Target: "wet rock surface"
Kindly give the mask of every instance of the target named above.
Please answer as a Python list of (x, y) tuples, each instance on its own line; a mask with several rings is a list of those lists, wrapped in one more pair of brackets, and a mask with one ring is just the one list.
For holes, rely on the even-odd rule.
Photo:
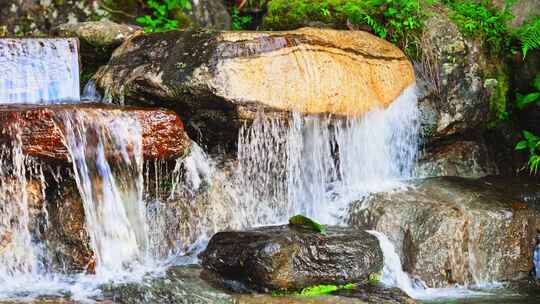
[[(426, 141), (432, 141), (456, 134), (475, 132), (477, 127), (483, 127), (488, 123), (490, 116), (490, 94), (484, 84), (484, 80), (495, 76), (490, 65), (483, 49), (479, 44), (464, 36), (448, 16), (445, 10), (435, 12), (426, 22), (422, 46), (423, 63), (417, 73), (419, 77), (418, 85), (420, 89), (419, 100), (419, 107), (422, 114), (421, 124)], [(495, 86), (505, 85), (498, 80), (492, 81)]]
[(3, 131), (0, 135), (0, 143), (9, 143), (14, 135), (15, 130), (20, 133), (24, 153), (29, 156), (58, 161), (66, 161), (68, 157), (67, 150), (62, 141), (62, 134), (55, 123), (62, 120), (62, 113), (73, 114), (79, 112), (90, 113), (118, 113), (135, 118), (140, 124), (142, 128), (143, 144), (143, 155), (145, 159), (171, 159), (184, 156), (188, 152), (191, 142), (184, 130), (182, 122), (174, 112), (162, 109), (122, 108), (103, 105), (77, 105), (33, 106), (29, 105), (9, 106), (0, 106), (0, 125)]
[(417, 166), (417, 176), (424, 177), (447, 176), (455, 176), (471, 178), (478, 178), (490, 175), (495, 175), (499, 173), (498, 166), (492, 158), (489, 150), (483, 142), (469, 141), (456, 141), (444, 145), (440, 145), (427, 149), (420, 159)]
[[(414, 75), (411, 63), (401, 51), (391, 44), (368, 33), (359, 31), (341, 31), (306, 28), (295, 31), (281, 32), (220, 32), (201, 30), (134, 35), (114, 52), (110, 62), (95, 75), (97, 86), (108, 96), (121, 103), (141, 105), (157, 105), (172, 108), (188, 117), (194, 138), (198, 138), (201, 133), (207, 142), (214, 145), (221, 142), (236, 143), (238, 129), (244, 122), (253, 120), (255, 112), (262, 109), (269, 111), (297, 111), (307, 113), (333, 113), (338, 115), (361, 114), (377, 106), (386, 107), (408, 87), (414, 83)], [(309, 67), (311, 71), (305, 71), (304, 67)]]
[(414, 181), (410, 186), (403, 190), (372, 195), (363, 201), (352, 204), (349, 217), (349, 223), (354, 226), (364, 227), (368, 226), (387, 235), (394, 244), (397, 252), (402, 259), (402, 264), (405, 271), (422, 280), (430, 287), (446, 287), (451, 285), (513, 280), (527, 275), (532, 267), (532, 256), (535, 234), (535, 222), (538, 218), (538, 214), (518, 197), (502, 191), (481, 180), (472, 180), (461, 178), (444, 177)]
[(358, 230), (347, 228), (328, 228), (328, 236), (298, 228), (289, 228), (289, 226), (272, 226), (259, 228), (248, 231), (233, 231), (219, 232), (213, 236), (204, 252), (200, 255), (203, 267), (227, 279), (240, 281), (252, 288), (259, 290), (294, 290), (318, 284), (344, 284), (367, 280), (370, 274), (378, 273), (382, 270), (383, 258), (377, 239), (363, 230)]
[(134, 304), (137, 303), (164, 303), (201, 304), (219, 304), (232, 303), (232, 296), (224, 291), (215, 288), (200, 278), (200, 267), (194, 266), (190, 267), (182, 266), (168, 268), (164, 277), (150, 278), (145, 279), (142, 283), (130, 283), (111, 286), (102, 286), (103, 297), (118, 303)]
[(416, 302), (398, 290), (372, 286), (362, 285), (356, 290), (331, 295), (307, 297), (295, 296), (274, 296), (267, 294), (250, 293), (236, 294), (222, 289), (203, 279), (204, 275), (200, 266), (193, 265), (189, 266), (173, 266), (161, 277), (149, 278), (138, 284), (124, 284), (117, 286), (103, 286), (103, 300), (118, 303), (152, 303), (219, 304), (223, 303), (238, 304), (320, 304), (376, 304), (412, 304)]

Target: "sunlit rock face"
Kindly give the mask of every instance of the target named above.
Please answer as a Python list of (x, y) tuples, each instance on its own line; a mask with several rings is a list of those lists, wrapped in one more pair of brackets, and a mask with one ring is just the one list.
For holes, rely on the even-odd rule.
[(22, 143), (22, 148), (25, 154), (29, 156), (64, 161), (68, 159), (68, 154), (62, 138), (62, 134), (58, 126), (62, 123), (63, 115), (75, 115), (83, 112), (96, 119), (105, 118), (113, 119), (118, 114), (130, 116), (139, 122), (142, 128), (143, 144), (143, 155), (145, 159), (171, 159), (184, 156), (187, 152), (191, 143), (184, 130), (180, 118), (172, 111), (161, 109), (123, 108), (100, 105), (64, 105), (44, 106), (34, 105), (0, 106), (0, 125), (4, 131), (0, 136), (0, 142), (9, 142), (14, 135), (6, 131), (14, 126), (18, 126)]
[(362, 202), (353, 203), (348, 222), (354, 226), (368, 226), (387, 235), (395, 245), (405, 271), (422, 280), (430, 287), (446, 287), (457, 283), (462, 285), (509, 281), (526, 275), (532, 267), (532, 257), (535, 234), (535, 222), (539, 215), (517, 196), (500, 190), (489, 182), (457, 178), (446, 177), (418, 180), (405, 190), (371, 195)]
[[(100, 70), (96, 77), (97, 84), (109, 98), (129, 104), (156, 104), (174, 108), (181, 112), (187, 111), (191, 120), (203, 128), (219, 129), (215, 132), (233, 131), (234, 139), (240, 122), (253, 119), (255, 112), (260, 109), (271, 111), (294, 111), (311, 114), (328, 113), (339, 115), (360, 115), (374, 108), (385, 108), (415, 82), (412, 65), (401, 51), (390, 43), (365, 32), (305, 28), (294, 31), (278, 32), (240, 32), (174, 31), (163, 33), (134, 35), (115, 51), (108, 65)], [(208, 120), (224, 122), (212, 127)]]

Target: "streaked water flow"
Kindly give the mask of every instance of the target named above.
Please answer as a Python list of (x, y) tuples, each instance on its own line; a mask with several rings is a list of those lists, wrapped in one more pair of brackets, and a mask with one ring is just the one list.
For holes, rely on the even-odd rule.
[(252, 224), (284, 223), (291, 215), (302, 213), (328, 224), (339, 223), (343, 210), (349, 202), (373, 191), (381, 191), (395, 186), (402, 180), (412, 176), (418, 149), (418, 112), (414, 88), (409, 88), (387, 109), (375, 109), (361, 117), (337, 118), (327, 115), (301, 115), (295, 112), (290, 119), (259, 113), (252, 125), (244, 127), (240, 134), (238, 148), (238, 160), (239, 164), (237, 180), (246, 195), (240, 199), (250, 202), (254, 207), (252, 211)]
[(50, 104), (55, 103), (78, 102), (80, 98), (79, 87), (79, 74), (78, 43), (76, 39), (43, 39), (37, 38), (17, 39), (1, 38), (0, 43), (0, 70), (2, 74), (0, 78), (0, 104), (28, 103), (33, 104)]
[(83, 201), (87, 229), (95, 254), (97, 274), (107, 272), (113, 274), (126, 269), (131, 264), (139, 262), (145, 257), (148, 239), (148, 231), (145, 220), (143, 194), (143, 174), (142, 129), (137, 120), (119, 111), (106, 111), (97, 109), (92, 111), (67, 111), (61, 114), (59, 124), (63, 132), (64, 140), (72, 162), (76, 182)]

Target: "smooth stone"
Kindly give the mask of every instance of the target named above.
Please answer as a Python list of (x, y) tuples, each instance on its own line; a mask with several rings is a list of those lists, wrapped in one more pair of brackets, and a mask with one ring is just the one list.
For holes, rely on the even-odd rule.
[(430, 287), (448, 287), (457, 284), (466, 285), (480, 283), (509, 281), (527, 276), (532, 267), (532, 253), (536, 234), (535, 225), (540, 216), (527, 204), (521, 201), (519, 197), (495, 187), (488, 182), (454, 177), (441, 177), (414, 181), (404, 189), (372, 195), (351, 205), (348, 222), (353, 226), (368, 227), (383, 233), (392, 241), (402, 261), (403, 269), (414, 277), (422, 280)]
[(26, 155), (50, 160), (64, 162), (68, 160), (68, 152), (62, 141), (62, 135), (55, 122), (61, 121), (61, 114), (66, 113), (70, 115), (77, 112), (83, 112), (92, 118), (94, 114), (104, 113), (103, 117), (113, 117), (117, 114), (127, 115), (139, 121), (142, 128), (143, 144), (143, 156), (145, 160), (168, 159), (173, 159), (185, 156), (188, 153), (191, 141), (185, 132), (183, 123), (173, 111), (162, 109), (156, 109), (112, 106), (100, 104), (78, 104), (76, 105), (49, 105), (45, 106), (35, 105), (18, 105), (14, 106), (0, 105), (0, 128), (5, 131), (0, 134), (0, 143), (11, 143), (14, 133), (7, 131), (15, 127), (20, 133), (23, 151)]
[(499, 173), (499, 169), (486, 145), (482, 142), (462, 140), (444, 144), (435, 145), (427, 148), (418, 161), (416, 171), (417, 176), (424, 177), (449, 176), (455, 176), (471, 178), (479, 178), (491, 175), (495, 175)]
[(285, 226), (262, 227), (247, 231), (231, 231), (219, 232), (212, 237), (205, 251), (200, 254), (202, 264), (204, 268), (226, 279), (239, 281), (251, 288), (262, 291), (275, 290), (296, 290), (319, 284), (334, 284), (341, 285), (353, 282), (361, 282), (367, 280), (370, 274), (378, 273), (382, 270), (383, 262), (382, 252), (376, 238), (363, 230), (347, 228), (329, 227), (326, 235), (302, 229)]

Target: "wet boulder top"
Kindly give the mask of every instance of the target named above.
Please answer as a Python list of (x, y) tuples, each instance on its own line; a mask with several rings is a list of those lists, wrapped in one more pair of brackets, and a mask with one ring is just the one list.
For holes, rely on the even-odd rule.
[(362, 114), (375, 107), (386, 107), (415, 82), (412, 65), (402, 51), (390, 43), (366, 32), (308, 28), (293, 31), (273, 32), (236, 32), (199, 30), (133, 35), (115, 51), (109, 64), (96, 74), (97, 86), (115, 98), (125, 98), (126, 102), (158, 98), (165, 101), (184, 105), (190, 108), (196, 107), (219, 109), (242, 108), (245, 113), (259, 107), (283, 111), (296, 111), (306, 113), (332, 113), (340, 115)]
[(103, 125), (108, 122), (112, 128), (115, 119), (124, 117), (129, 119), (125, 122), (134, 121), (135, 127), (140, 128), (142, 137), (143, 158), (148, 159), (172, 159), (185, 156), (189, 150), (191, 141), (185, 132), (183, 124), (177, 114), (170, 110), (129, 107), (122, 107), (100, 104), (79, 104), (75, 105), (0, 105), (0, 125), (3, 131), (0, 135), (0, 143), (8, 143), (13, 140), (13, 136), (20, 136), (23, 151), (28, 155), (51, 160), (66, 161), (68, 156), (61, 129), (65, 119), (79, 119), (86, 120), (81, 122), (91, 123), (94, 121)]

